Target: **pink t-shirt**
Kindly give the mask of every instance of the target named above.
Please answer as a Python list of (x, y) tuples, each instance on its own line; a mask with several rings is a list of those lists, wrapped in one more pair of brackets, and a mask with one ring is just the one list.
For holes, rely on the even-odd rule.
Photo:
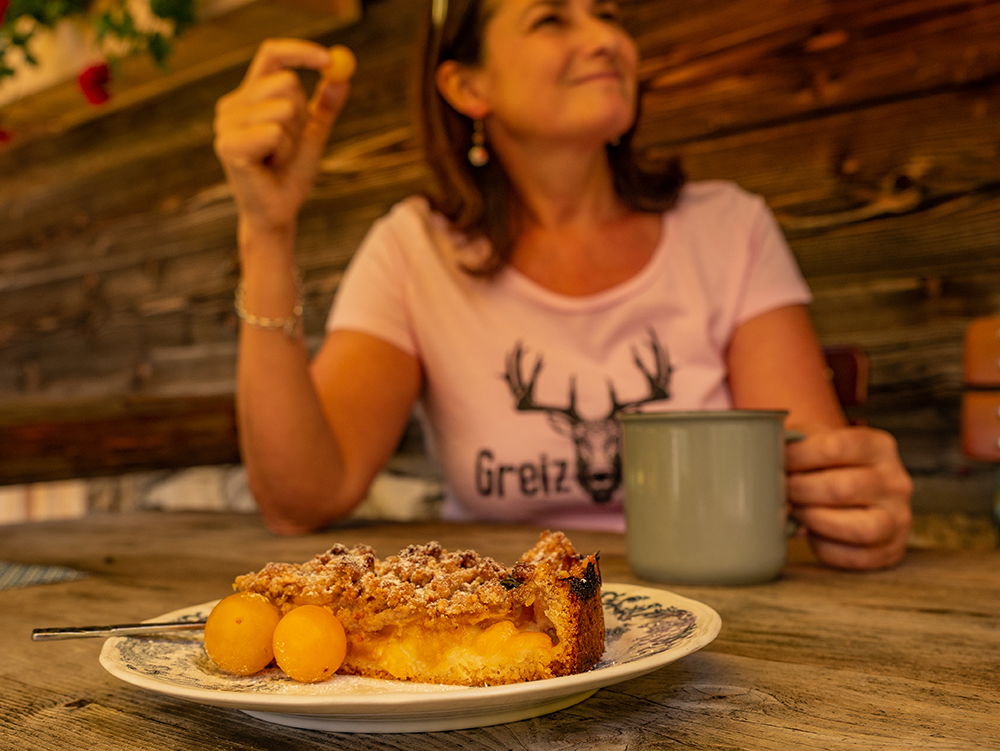
[(742, 322), (781, 306), (808, 303), (811, 296), (774, 218), (761, 199), (725, 181), (687, 184), (676, 207), (664, 214), (662, 238), (649, 263), (633, 278), (601, 293), (579, 297), (556, 294), (508, 267), (493, 281), (474, 278), (461, 270), (457, 259), (482, 251), (482, 242), (466, 244), (422, 198), (408, 198), (375, 223), (346, 272), (327, 327), (365, 332), (419, 358), (427, 381), (418, 409), (429, 451), (441, 468), (447, 489), (444, 513), (447, 519), (526, 522), (558, 528), (624, 529), (618, 409), (698, 410), (730, 408), (725, 352), (734, 329)]

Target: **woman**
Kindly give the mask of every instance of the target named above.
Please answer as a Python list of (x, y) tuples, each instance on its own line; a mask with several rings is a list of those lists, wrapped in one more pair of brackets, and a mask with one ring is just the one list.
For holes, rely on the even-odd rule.
[(374, 226), (343, 280), (322, 348), (310, 364), (298, 330), (294, 251), (296, 217), (313, 179), (325, 144), (349, 86), (322, 80), (308, 100), (291, 68), (322, 69), (330, 59), (323, 46), (280, 39), (263, 44), (240, 87), (218, 103), (216, 147), (239, 206), (241, 344), (237, 377), (242, 449), (250, 482), (266, 522), (279, 533), (313, 530), (351, 512), (394, 449), (415, 404), (420, 407), (430, 445), (448, 481), (447, 517), (537, 522), (548, 526), (622, 528), (618, 413), (624, 409), (782, 408), (789, 411), (787, 425), (809, 436), (787, 450), (789, 502), (819, 558), (833, 566), (863, 569), (894, 565), (903, 555), (910, 518), (911, 485), (891, 437), (881, 431), (847, 426), (832, 393), (807, 312), (808, 292), (764, 203), (725, 182), (685, 185), (675, 165), (654, 173), (635, 168), (630, 146), (637, 113), (637, 49), (619, 23), (617, 3), (586, 0), (434, 0), (427, 32), (420, 116), (435, 186), (429, 197), (404, 201)]

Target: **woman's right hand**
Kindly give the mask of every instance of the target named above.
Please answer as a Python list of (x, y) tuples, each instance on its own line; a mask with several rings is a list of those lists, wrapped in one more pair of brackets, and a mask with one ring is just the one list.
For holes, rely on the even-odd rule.
[(291, 231), (317, 173), (320, 160), (333, 125), (347, 99), (350, 84), (321, 78), (309, 99), (293, 68), (324, 70), (330, 63), (330, 53), (326, 47), (312, 42), (294, 39), (271, 39), (261, 44), (239, 88), (221, 98), (216, 106), (214, 146), (232, 188), (241, 215), (241, 230), (281, 233)]

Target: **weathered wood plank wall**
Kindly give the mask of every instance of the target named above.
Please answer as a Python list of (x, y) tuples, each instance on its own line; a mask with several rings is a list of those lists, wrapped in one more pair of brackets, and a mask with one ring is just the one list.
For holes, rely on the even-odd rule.
[[(861, 344), (872, 360), (868, 422), (893, 431), (917, 480), (959, 488), (987, 488), (988, 472), (962, 459), (957, 439), (961, 336), (969, 317), (1000, 310), (1000, 43), (1000, 0), (624, 0), (624, 8), (644, 54), (645, 121), (640, 140), (652, 153), (681, 153), (691, 178), (731, 178), (764, 195), (778, 215), (815, 294), (814, 315), (823, 342)], [(210, 146), (214, 100), (239, 83), (250, 46), (219, 61), (135, 90), (97, 111), (78, 103), (66, 87), (6, 107), (0, 119), (23, 134), (0, 151), (0, 429), (60, 414), (96, 413), (104, 403), (120, 408), (122, 397), (230, 396), (236, 343), (231, 294), (237, 277), (233, 206)], [(297, 27), (320, 41), (349, 43), (361, 58), (354, 93), (338, 127), (319, 184), (302, 217), (300, 261), (305, 277), (307, 333), (317, 338), (343, 269), (371, 221), (419, 186), (423, 175), (407, 109), (412, 37), (422, 3), (411, 0), (376, 0), (366, 3), (362, 21), (343, 30), (322, 30), (315, 17), (281, 14), (282, 28), (263, 2), (242, 22), (261, 35)], [(72, 468), (5, 462), (0, 442), (0, 483), (88, 471), (85, 462)], [(197, 463), (198, 450), (177, 458)]]

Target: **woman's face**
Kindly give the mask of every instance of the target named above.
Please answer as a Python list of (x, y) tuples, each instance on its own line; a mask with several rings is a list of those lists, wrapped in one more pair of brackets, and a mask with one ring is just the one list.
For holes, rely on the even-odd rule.
[(602, 145), (620, 136), (631, 127), (636, 111), (638, 54), (635, 43), (620, 25), (618, 0), (487, 0), (491, 14), (484, 35), (482, 64), (475, 72), (477, 88), (487, 109), (487, 124), (495, 138), (498, 128), (513, 138), (583, 139)]

